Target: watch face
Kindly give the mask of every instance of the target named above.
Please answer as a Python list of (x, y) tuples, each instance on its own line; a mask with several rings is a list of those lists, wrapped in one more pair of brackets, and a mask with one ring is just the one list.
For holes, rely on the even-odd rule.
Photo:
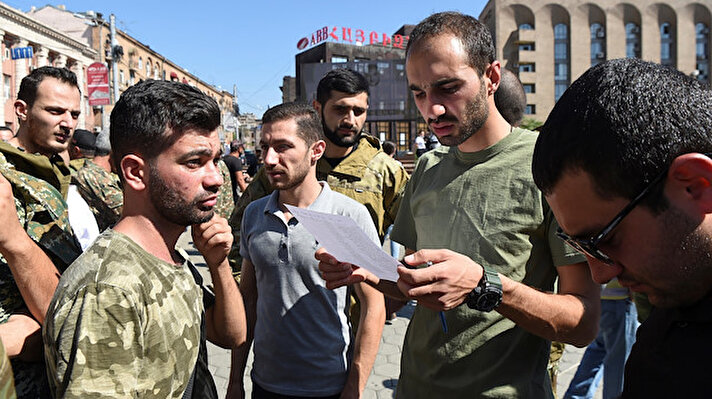
[(486, 291), (477, 299), (477, 308), (484, 311), (489, 311), (495, 308), (500, 303), (501, 299), (501, 294), (497, 292)]

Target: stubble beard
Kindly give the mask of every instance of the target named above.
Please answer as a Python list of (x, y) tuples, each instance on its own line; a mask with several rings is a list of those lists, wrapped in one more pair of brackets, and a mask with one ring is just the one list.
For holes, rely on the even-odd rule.
[[(362, 131), (362, 129), (358, 131), (352, 136), (340, 136), (337, 132), (330, 129), (326, 124), (323, 110), (322, 108), (321, 115), (321, 119), (324, 136), (332, 143), (337, 146), (344, 148), (348, 148), (352, 147), (357, 143), (360, 138)], [(337, 129), (338, 131), (338, 124)]]
[(213, 207), (208, 207), (199, 205), (206, 198), (213, 194), (207, 191), (204, 195), (200, 195), (188, 201), (169, 187), (159, 174), (156, 167), (152, 165), (149, 168), (149, 196), (152, 203), (161, 216), (172, 223), (182, 226), (188, 226), (203, 223), (208, 221), (213, 218), (214, 212)]
[(475, 99), (467, 103), (462, 121), (458, 121), (455, 117), (446, 115), (440, 120), (458, 123), (458, 131), (456, 135), (438, 137), (439, 142), (445, 146), (457, 146), (463, 143), (467, 140), (483, 127), (489, 115), (489, 110), (487, 100), (485, 85), (480, 85), (480, 90)]

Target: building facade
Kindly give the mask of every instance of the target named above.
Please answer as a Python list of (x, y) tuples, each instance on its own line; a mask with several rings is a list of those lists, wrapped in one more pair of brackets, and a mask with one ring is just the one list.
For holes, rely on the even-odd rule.
[[(330, 70), (338, 68), (349, 68), (363, 74), (369, 82), (369, 107), (365, 129), (382, 141), (389, 140), (395, 143), (399, 152), (411, 150), (413, 140), (419, 130), (427, 130), (427, 126), (418, 112), (409, 89), (405, 72), (405, 49), (408, 37), (414, 26), (405, 25), (392, 35), (384, 38), (378, 34), (378, 43), (369, 44), (369, 33), (360, 33), (364, 38), (364, 42), (352, 43), (324, 41), (296, 55), (296, 80), (294, 84), (296, 100), (311, 103), (316, 97), (316, 89), (319, 81)], [(282, 89), (284, 100), (288, 97), (286, 76)], [(334, 28), (340, 40), (344, 31)], [(359, 35), (354, 30), (352, 39)]]
[(543, 122), (558, 99), (572, 82), (592, 66), (609, 59), (634, 57), (671, 66), (702, 81), (710, 83), (710, 28), (712, 24), (712, 1), (669, 0), (663, 3), (644, 0), (599, 0), (595, 2), (580, 0), (560, 0), (555, 3), (541, 0), (490, 0), (478, 18), (489, 27), (493, 35), (496, 49), (496, 58), (501, 61), (503, 66), (517, 73), (527, 93), (527, 115)]
[[(95, 50), (95, 60), (107, 64), (110, 69), (110, 83), (114, 72), (111, 68), (112, 61), (116, 61), (116, 84), (119, 95), (129, 87), (134, 84), (147, 79), (178, 81), (196, 87), (217, 101), (221, 110), (223, 121), (233, 114), (234, 96), (229, 92), (210, 85), (133, 37), (116, 28), (116, 41), (121, 50), (112, 52), (110, 23), (102, 14), (91, 11), (80, 13), (70, 12), (61, 6), (57, 7), (48, 5), (38, 9), (33, 9), (27, 14), (70, 35)], [(95, 107), (95, 126), (102, 126), (108, 123), (108, 116), (113, 106), (109, 105), (104, 107)], [(234, 132), (220, 128), (221, 140), (228, 142), (234, 138)], [(112, 104), (119, 99), (114, 98)]]
[[(91, 130), (95, 127), (92, 109), (88, 104), (86, 81), (86, 70), (98, 53), (84, 42), (49, 26), (38, 20), (29, 16), (21, 11), (0, 3), (0, 54), (2, 74), (0, 81), (0, 122), (16, 131), (18, 126), (14, 110), (14, 104), (22, 79), (30, 73), (32, 69), (44, 66), (66, 67), (76, 73), (82, 94), (81, 111), (77, 127)], [(26, 58), (13, 59), (13, 53), (19, 52)]]

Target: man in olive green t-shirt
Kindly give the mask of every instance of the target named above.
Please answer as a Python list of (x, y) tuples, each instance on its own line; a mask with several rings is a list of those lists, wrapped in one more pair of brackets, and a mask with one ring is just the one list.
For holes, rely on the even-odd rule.
[[(550, 339), (583, 346), (595, 338), (598, 316), (600, 287), (593, 282), (584, 260), (555, 236), (556, 222), (531, 177), (531, 160), (536, 133), (511, 127), (496, 109), (493, 97), (501, 78), (500, 63), (494, 59), (494, 50), (488, 29), (472, 17), (456, 13), (439, 13), (427, 18), (412, 31), (407, 51), (406, 70), (414, 100), (425, 120), (444, 146), (421, 157), (409, 183), (395, 223), (392, 238), (404, 245), (411, 254), (404, 259), (411, 266), (432, 262), (432, 267), (413, 269), (399, 268), (398, 284), (379, 280), (366, 270), (339, 263), (327, 253), (320, 254), (320, 268), (329, 287), (365, 280), (392, 296), (419, 300), (404, 341), (397, 398), (553, 397), (546, 370)], [(560, 281), (557, 295), (552, 293), (557, 275)]]

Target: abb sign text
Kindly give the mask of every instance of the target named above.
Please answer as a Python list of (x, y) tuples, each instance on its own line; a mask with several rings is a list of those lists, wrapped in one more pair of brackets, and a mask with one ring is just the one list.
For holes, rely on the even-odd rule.
[(297, 44), (297, 49), (302, 50), (309, 46), (313, 46), (329, 39), (344, 42), (357, 44), (380, 45), (387, 47), (391, 47), (404, 49), (409, 37), (397, 34), (392, 37), (385, 33), (380, 34), (374, 31), (367, 33), (361, 29), (354, 29), (346, 27), (330, 27), (325, 26), (311, 34), (311, 40), (307, 37), (300, 39)]

